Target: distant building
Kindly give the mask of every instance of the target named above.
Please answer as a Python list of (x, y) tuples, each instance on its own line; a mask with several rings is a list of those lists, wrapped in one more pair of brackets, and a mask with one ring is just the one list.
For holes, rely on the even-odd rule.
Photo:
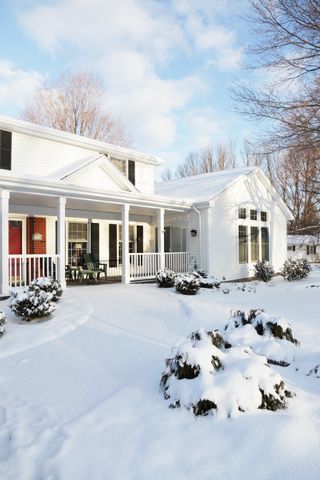
[(300, 259), (304, 258), (310, 262), (320, 262), (320, 240), (319, 236), (313, 235), (288, 235), (288, 258), (295, 259)]

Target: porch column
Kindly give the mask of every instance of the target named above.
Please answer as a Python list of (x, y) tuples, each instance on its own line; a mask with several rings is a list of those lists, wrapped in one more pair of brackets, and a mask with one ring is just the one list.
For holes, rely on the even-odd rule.
[(9, 294), (8, 264), (9, 244), (8, 236), (9, 238), (8, 224), (9, 202), (10, 192), (6, 190), (0, 190), (0, 229), (1, 227), (0, 240), (0, 284), (1, 294), (5, 295)]
[(162, 270), (165, 266), (165, 262), (164, 241), (164, 210), (165, 209), (161, 208), (157, 210), (157, 217), (158, 237), (158, 253), (160, 253), (160, 264), (159, 266)]
[(62, 288), (66, 288), (65, 274), (66, 256), (65, 245), (66, 241), (65, 230), (65, 215), (66, 197), (58, 197), (57, 214), (57, 252), (59, 256), (58, 260), (57, 269), (57, 279), (62, 283)]
[(130, 281), (130, 272), (129, 251), (129, 212), (130, 206), (125, 203), (122, 207), (122, 283), (128, 284)]

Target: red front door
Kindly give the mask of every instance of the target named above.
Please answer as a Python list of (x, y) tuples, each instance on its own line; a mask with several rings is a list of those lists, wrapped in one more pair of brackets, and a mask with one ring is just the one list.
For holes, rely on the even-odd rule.
[(22, 254), (22, 221), (14, 221), (10, 220), (9, 223), (9, 254)]
[[(22, 221), (15, 221), (9, 220), (9, 254), (17, 255), (22, 254)], [(13, 286), (20, 282), (22, 273), (21, 270), (21, 263), (20, 259), (11, 259), (9, 263), (9, 271), (10, 281)]]

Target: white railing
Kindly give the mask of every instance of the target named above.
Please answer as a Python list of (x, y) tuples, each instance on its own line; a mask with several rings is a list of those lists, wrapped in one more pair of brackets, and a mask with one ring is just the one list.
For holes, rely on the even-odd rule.
[(160, 267), (160, 253), (129, 253), (130, 267), (130, 280), (145, 279), (150, 279), (155, 278), (156, 273)]
[(28, 286), (31, 282), (33, 280), (38, 277), (44, 276), (56, 278), (57, 272), (57, 260), (60, 255), (54, 254), (23, 254), (19, 255), (8, 255), (8, 280), (9, 286), (13, 287)]
[[(155, 278), (156, 273), (160, 267), (160, 253), (129, 253), (130, 263), (130, 280), (149, 279)], [(190, 268), (189, 264), (190, 260), (189, 252), (171, 252), (169, 253), (165, 253), (165, 267), (169, 268), (176, 273), (187, 273)]]
[(166, 252), (165, 255), (165, 267), (166, 267), (172, 270), (176, 273), (187, 273), (190, 269), (190, 257), (189, 252)]

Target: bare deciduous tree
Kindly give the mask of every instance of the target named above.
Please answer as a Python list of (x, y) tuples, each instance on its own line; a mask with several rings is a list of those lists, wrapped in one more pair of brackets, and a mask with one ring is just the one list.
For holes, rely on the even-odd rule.
[(82, 71), (74, 73), (66, 71), (62, 73), (52, 80), (46, 82), (36, 90), (34, 96), (27, 104), (21, 114), (22, 118), (35, 123), (91, 138), (102, 140), (124, 146), (128, 146), (132, 142), (120, 119), (102, 108), (105, 92), (102, 80), (93, 74)]
[(224, 170), (236, 167), (235, 147), (232, 141), (228, 144), (222, 143), (217, 144), (214, 148), (211, 144), (206, 145), (203, 149), (198, 152), (190, 152), (183, 163), (179, 165), (175, 173), (175, 177), (178, 178), (206, 173), (215, 172), (220, 170)]
[(250, 0), (250, 13), (248, 19), (252, 26), (252, 34), (255, 42), (249, 50), (254, 62), (249, 68), (260, 69), (269, 80), (260, 88), (250, 85), (241, 84), (233, 90), (233, 96), (237, 103), (237, 110), (255, 120), (266, 120), (267, 125), (263, 139), (263, 146), (270, 151), (292, 148), (309, 147), (309, 140), (315, 145), (320, 144), (320, 80), (319, 76), (320, 68), (320, 4), (318, 0)]

